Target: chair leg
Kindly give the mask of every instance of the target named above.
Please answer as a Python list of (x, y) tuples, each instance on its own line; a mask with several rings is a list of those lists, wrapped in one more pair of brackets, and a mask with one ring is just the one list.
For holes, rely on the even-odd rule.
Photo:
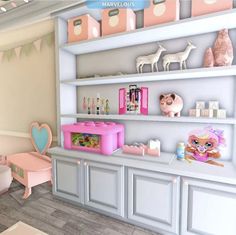
[(26, 199), (30, 196), (32, 192), (31, 187), (29, 188), (30, 187), (25, 187), (25, 192), (23, 196), (23, 199)]

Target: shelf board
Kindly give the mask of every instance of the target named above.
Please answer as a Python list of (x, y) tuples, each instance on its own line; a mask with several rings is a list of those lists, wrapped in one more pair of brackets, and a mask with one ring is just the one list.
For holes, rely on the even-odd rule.
[[(154, 159), (144, 158), (131, 155), (127, 155), (123, 154), (122, 157), (120, 153), (116, 151), (113, 155), (107, 156), (99, 154), (72, 150), (67, 150), (61, 147), (55, 147), (48, 150), (49, 153), (58, 157), (62, 156), (63, 157), (74, 159), (83, 159), (86, 161), (97, 161), (105, 163), (112, 164), (124, 165), (128, 167), (133, 167), (147, 170), (152, 171), (162, 172), (166, 174), (170, 174), (177, 175), (185, 177), (191, 177), (216, 182), (226, 183), (236, 185), (236, 167), (230, 162), (224, 162), (224, 167), (215, 166), (205, 163), (194, 161), (190, 163), (183, 161), (179, 161), (175, 159), (169, 164), (165, 164), (158, 162), (154, 162)], [(174, 153), (164, 153), (164, 155), (174, 156)]]
[(111, 120), (136, 121), (140, 121), (157, 122), (165, 122), (186, 123), (199, 123), (220, 124), (236, 124), (236, 119), (234, 118), (219, 119), (215, 118), (201, 118), (203, 117), (198, 118), (185, 116), (179, 117), (168, 117), (156, 115), (135, 115), (130, 114), (126, 115), (118, 115), (113, 114), (105, 115), (101, 115), (89, 114), (80, 113), (76, 114), (65, 114), (61, 115), (61, 118), (69, 118), (90, 119)]
[(119, 48), (138, 45), (148, 43), (154, 42), (158, 42), (164, 40), (177, 38), (201, 34), (213, 32), (226, 28), (230, 29), (232, 28), (236, 28), (236, 9), (232, 9), (234, 10), (229, 10), (206, 15), (184, 19), (177, 21), (159, 25), (138, 29), (133, 31), (106, 36), (95, 39), (80, 42), (70, 43), (61, 46), (61, 48), (73, 54), (78, 55), (102, 51)]
[(155, 72), (151, 73), (133, 74), (124, 75), (110, 76), (100, 77), (65, 80), (61, 81), (62, 84), (66, 84), (76, 86), (102, 85), (109, 84), (131, 83), (136, 82), (146, 82), (165, 81), (180, 80), (200, 78), (212, 78), (230, 76), (236, 76), (236, 67), (234, 64), (233, 66), (221, 67), (206, 68), (202, 68), (182, 70), (178, 70), (166, 72)]

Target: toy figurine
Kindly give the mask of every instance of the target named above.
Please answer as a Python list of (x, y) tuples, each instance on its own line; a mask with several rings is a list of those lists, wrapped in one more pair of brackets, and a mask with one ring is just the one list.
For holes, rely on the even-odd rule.
[(219, 158), (221, 155), (219, 149), (218, 151), (218, 146), (225, 145), (225, 139), (223, 135), (223, 131), (214, 129), (211, 127), (207, 127), (207, 128), (195, 130), (193, 131), (189, 134), (188, 143), (186, 150), (187, 153), (185, 157), (187, 159), (195, 160), (207, 163), (214, 165), (223, 167), (225, 165), (212, 160)]
[(105, 114), (108, 115), (110, 110), (109, 104), (109, 100), (107, 99), (106, 98), (105, 110)]
[(101, 94), (97, 93), (97, 99), (96, 110), (96, 114), (99, 115), (100, 113), (100, 95)]
[(92, 105), (91, 106), (92, 110), (92, 114), (95, 114), (95, 100), (96, 99), (92, 98)]
[(151, 69), (153, 73), (154, 71), (154, 65), (158, 73), (158, 67), (157, 62), (159, 61), (161, 53), (167, 50), (159, 44), (159, 47), (156, 53), (145, 56), (141, 56), (137, 57), (136, 62), (136, 68), (138, 73), (142, 73), (143, 71), (143, 67), (146, 63), (147, 65), (149, 64), (151, 65)]
[(189, 55), (191, 51), (191, 50), (196, 48), (196, 46), (189, 42), (188, 41), (188, 45), (185, 50), (185, 51), (173, 54), (168, 54), (163, 57), (163, 65), (164, 71), (169, 71), (170, 62), (171, 63), (178, 63), (180, 64), (180, 68), (182, 71), (183, 67), (185, 69), (187, 68), (186, 64), (186, 60), (187, 60)]
[(101, 107), (100, 111), (103, 116), (105, 113), (105, 100), (103, 97), (101, 100)]
[(91, 114), (90, 99), (91, 98), (88, 98), (87, 101), (88, 114)]
[(87, 110), (86, 97), (84, 97), (83, 100), (83, 110), (86, 111)]
[(181, 97), (174, 93), (170, 94), (161, 94), (160, 97), (160, 108), (162, 112), (163, 115), (170, 117), (176, 117), (174, 116), (180, 117), (180, 113), (183, 107), (183, 100)]

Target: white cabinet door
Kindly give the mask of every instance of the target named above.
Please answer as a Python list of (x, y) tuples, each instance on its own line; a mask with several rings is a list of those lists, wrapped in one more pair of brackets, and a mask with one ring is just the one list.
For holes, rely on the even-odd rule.
[(81, 165), (79, 160), (72, 160), (64, 158), (58, 157), (53, 157), (53, 183), (54, 181), (53, 188), (53, 193), (58, 196), (71, 200), (78, 202), (81, 202), (81, 183), (82, 185), (81, 176)]
[(88, 161), (84, 163), (85, 167), (85, 205), (101, 210), (121, 216), (124, 216), (124, 167), (122, 166), (111, 165)]
[(182, 222), (181, 235), (236, 235), (236, 187), (194, 180), (185, 178), (182, 183)]
[(179, 206), (179, 177), (152, 172), (134, 169), (128, 169), (128, 218), (135, 221), (158, 228), (173, 233), (178, 234)]

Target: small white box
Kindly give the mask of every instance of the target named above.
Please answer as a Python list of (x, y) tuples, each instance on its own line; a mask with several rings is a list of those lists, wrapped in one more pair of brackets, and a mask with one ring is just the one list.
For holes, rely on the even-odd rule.
[(199, 109), (190, 109), (189, 112), (189, 116), (194, 117), (200, 117), (201, 113), (201, 110)]
[(209, 109), (219, 109), (219, 101), (209, 101)]
[(205, 109), (205, 101), (196, 101), (196, 109)]
[(218, 108), (216, 117), (219, 118), (226, 118), (226, 110), (224, 109), (219, 109)]
[(213, 110), (214, 109), (202, 109), (201, 112), (201, 116), (204, 117), (208, 117), (212, 118), (214, 113)]

